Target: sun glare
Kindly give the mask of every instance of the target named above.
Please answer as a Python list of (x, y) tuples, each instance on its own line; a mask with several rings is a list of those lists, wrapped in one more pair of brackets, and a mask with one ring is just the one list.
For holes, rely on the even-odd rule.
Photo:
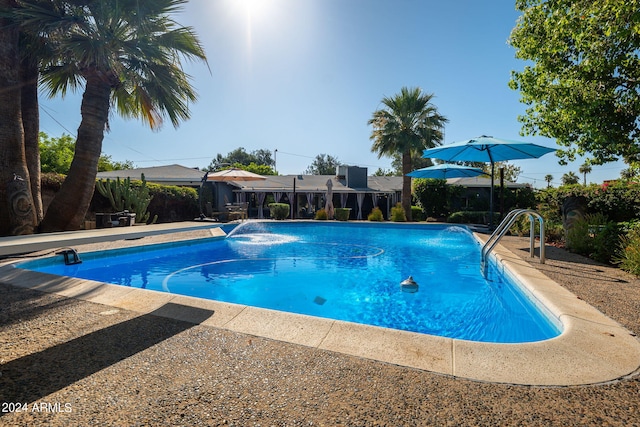
[(240, 6), (249, 18), (259, 18), (263, 16), (268, 11), (270, 0), (237, 0)]

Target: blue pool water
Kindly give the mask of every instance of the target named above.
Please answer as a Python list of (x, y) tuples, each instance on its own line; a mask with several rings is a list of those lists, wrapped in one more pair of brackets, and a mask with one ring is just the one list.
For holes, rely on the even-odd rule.
[[(457, 226), (297, 222), (249, 222), (235, 228), (226, 239), (212, 239), (82, 254), (83, 264), (65, 266), (60, 258), (22, 262), (20, 268), (129, 286), (310, 315), (474, 341), (512, 343), (544, 340), (559, 335), (559, 328), (531, 303), (523, 290), (491, 271), (487, 281), (480, 272), (480, 245), (467, 228)], [(417, 293), (402, 292), (400, 283), (410, 275), (420, 286)]]

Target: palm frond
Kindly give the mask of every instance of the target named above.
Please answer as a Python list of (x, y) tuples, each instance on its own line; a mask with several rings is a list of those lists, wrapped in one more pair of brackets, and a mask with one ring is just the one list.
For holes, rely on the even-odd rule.
[(77, 89), (88, 79), (98, 79), (112, 87), (111, 102), (119, 113), (126, 117), (140, 118), (154, 129), (161, 127), (164, 118), (168, 118), (174, 126), (189, 118), (189, 104), (197, 99), (189, 77), (182, 69), (180, 60), (206, 60), (205, 52), (192, 28), (181, 26), (171, 18), (171, 14), (180, 11), (186, 0), (19, 0), (20, 6), (17, 18), (24, 32), (45, 41), (48, 50), (39, 59), (42, 66), (42, 83), (52, 96), (65, 94), (68, 89)]

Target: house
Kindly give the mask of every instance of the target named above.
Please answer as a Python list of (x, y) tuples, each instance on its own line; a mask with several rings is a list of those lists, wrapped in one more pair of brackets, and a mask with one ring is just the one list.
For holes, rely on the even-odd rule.
[(344, 207), (351, 208), (351, 219), (365, 219), (374, 207), (379, 207), (387, 216), (391, 209), (400, 199), (402, 187), (402, 177), (387, 177), (367, 176), (367, 168), (343, 165), (338, 167), (338, 175), (289, 175), (265, 176), (264, 180), (215, 182), (215, 201), (218, 207), (227, 201), (232, 201), (248, 204), (249, 217), (260, 218), (269, 217), (268, 204), (275, 202), (289, 203), (291, 207), (290, 218), (312, 218), (317, 210), (322, 209), (325, 205), (328, 192), (328, 180), (332, 183), (332, 201), (335, 207)]
[[(233, 203), (247, 203), (249, 218), (269, 218), (269, 204), (275, 202), (289, 203), (291, 207), (290, 218), (312, 218), (317, 210), (322, 209), (325, 205), (328, 191), (327, 182), (332, 181), (332, 199), (334, 206), (351, 208), (351, 219), (365, 219), (375, 206), (382, 210), (384, 217), (388, 218), (392, 207), (401, 200), (402, 176), (368, 176), (366, 167), (339, 165), (337, 175), (288, 175), (264, 176), (264, 180), (250, 181), (230, 181), (218, 182), (204, 180), (207, 172), (175, 164), (173, 165), (103, 172), (98, 173), (97, 179), (139, 179), (143, 173), (146, 181), (166, 185), (188, 186), (199, 188), (202, 201), (201, 210), (209, 215), (213, 212), (224, 211), (226, 205)], [(448, 185), (457, 185), (465, 188), (460, 205), (464, 207), (472, 206), (476, 200), (489, 200), (490, 179), (482, 177), (452, 178), (447, 180)], [(529, 185), (505, 182), (505, 186), (509, 188), (527, 187)]]

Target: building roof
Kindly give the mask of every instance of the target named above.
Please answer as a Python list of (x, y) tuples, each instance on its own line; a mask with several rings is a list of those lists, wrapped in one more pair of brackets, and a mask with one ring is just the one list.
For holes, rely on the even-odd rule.
[(125, 179), (127, 178), (140, 180), (143, 173), (146, 181), (166, 185), (199, 186), (206, 172), (204, 171), (175, 164), (172, 165), (122, 170), (102, 172), (97, 173), (97, 179)]
[(294, 181), (296, 192), (313, 192), (318, 193), (327, 191), (327, 181), (331, 180), (333, 185), (331, 190), (335, 193), (356, 193), (360, 192), (373, 193), (392, 193), (401, 191), (402, 187), (402, 177), (390, 176), (392, 177), (385, 177), (369, 176), (367, 181), (368, 185), (366, 188), (353, 188), (346, 186), (344, 180), (340, 180), (334, 175), (284, 175), (280, 176), (265, 176), (265, 180), (256, 181), (232, 182), (232, 184), (240, 190), (246, 192), (262, 192), (285, 191), (293, 191)]

